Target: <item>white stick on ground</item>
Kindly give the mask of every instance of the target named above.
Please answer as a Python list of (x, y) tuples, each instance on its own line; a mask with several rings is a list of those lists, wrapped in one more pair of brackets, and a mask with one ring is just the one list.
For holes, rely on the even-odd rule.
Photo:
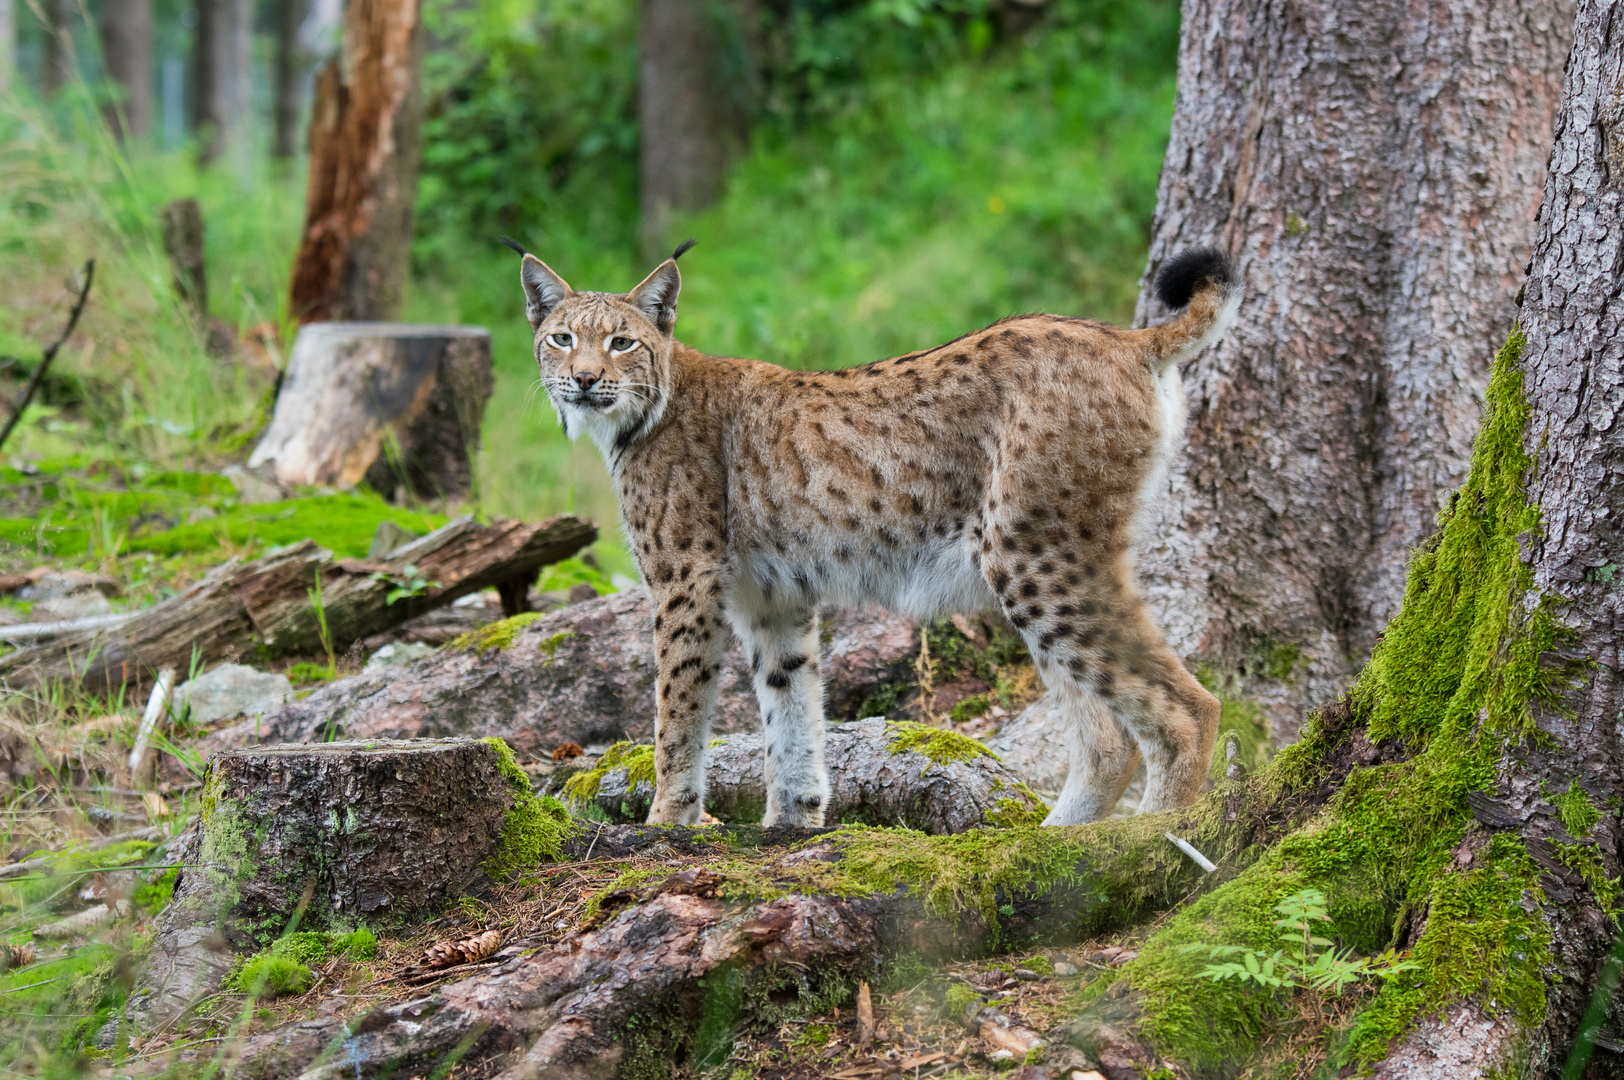
[(151, 785), (155, 771), (150, 765), (156, 760), (150, 753), (150, 744), (152, 736), (166, 716), (176, 674), (174, 668), (165, 668), (159, 674), (154, 686), (128, 760), (134, 786), (139, 789)]
[(1166, 838), (1183, 852), (1207, 873), (1214, 872), (1218, 867), (1188, 842), (1169, 832), (1164, 834)]

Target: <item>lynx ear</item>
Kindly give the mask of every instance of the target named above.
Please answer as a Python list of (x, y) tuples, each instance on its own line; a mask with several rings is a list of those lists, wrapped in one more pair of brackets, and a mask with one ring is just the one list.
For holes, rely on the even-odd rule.
[(676, 321), (678, 296), (682, 282), (674, 256), (660, 265), (634, 289), (626, 295), (626, 300), (648, 317), (664, 335), (671, 335)]
[(521, 263), (521, 280), (526, 297), (527, 317), (533, 329), (537, 328), (558, 305), (573, 292), (567, 282), (534, 256), (526, 252)]

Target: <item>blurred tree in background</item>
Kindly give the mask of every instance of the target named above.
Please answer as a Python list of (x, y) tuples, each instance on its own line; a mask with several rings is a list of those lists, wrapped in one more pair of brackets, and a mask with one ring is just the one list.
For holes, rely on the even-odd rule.
[[(723, 162), (695, 200), (669, 200), (670, 216), (644, 229), (645, 171), (664, 159), (645, 135), (644, 65), (659, 43), (642, 40), (640, 0), (423, 0), (421, 153), (403, 318), (491, 326), (499, 389), (487, 417), (479, 499), (490, 511), (534, 516), (570, 508), (612, 522), (615, 506), (595, 453), (568, 445), (530, 391), (535, 375), (509, 253), (491, 243), (500, 232), (517, 236), (584, 288), (627, 288), (649, 269), (643, 254), (693, 234), (704, 244), (686, 263), (681, 336), (697, 347), (800, 366), (841, 366), (934, 343), (1016, 311), (1045, 309), (1127, 320), (1133, 311), (1172, 109), (1179, 15), (1175, 3), (1114, 0), (717, 0), (703, 8), (714, 51), (706, 77), (729, 127)], [(13, 452), (136, 453), (164, 464), (224, 464), (257, 425), (295, 322), (287, 288), (306, 209), (306, 158), (315, 72), (338, 48), (339, 0), (256, 0), (212, 0), (154, 0), (146, 82), (104, 63), (99, 30), (116, 0), (47, 0), (62, 7), (65, 33), (50, 35), (27, 3), (17, 9), (16, 79), (0, 100), (0, 277), (15, 285), (0, 297), (0, 353), (28, 355), (56, 317), (62, 279), (91, 251), (99, 253), (98, 296), (78, 334), (57, 368), (98, 384), (95, 427), (72, 439), (29, 426)], [(203, 211), (212, 313), (243, 339), (235, 364), (221, 364), (172, 287), (157, 222), (161, 206), (194, 197)], [(117, 143), (102, 119), (107, 105), (135, 101), (141, 84), (152, 94), (149, 132)]]

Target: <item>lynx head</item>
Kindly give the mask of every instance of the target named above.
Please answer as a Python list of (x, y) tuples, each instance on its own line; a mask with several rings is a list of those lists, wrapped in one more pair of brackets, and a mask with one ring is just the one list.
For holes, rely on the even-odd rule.
[(541, 378), (566, 435), (573, 438), (586, 431), (601, 448), (612, 467), (619, 452), (657, 424), (669, 398), (670, 362), (681, 280), (676, 261), (695, 241), (689, 240), (627, 294), (577, 291), (541, 261), (510, 241), (506, 242), (522, 253), (521, 276), (529, 321), (534, 331), (533, 347)]

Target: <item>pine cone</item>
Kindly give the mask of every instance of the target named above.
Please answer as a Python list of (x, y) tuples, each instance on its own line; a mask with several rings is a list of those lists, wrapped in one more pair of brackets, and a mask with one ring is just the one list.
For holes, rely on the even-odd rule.
[(558, 746), (552, 753), (552, 760), (556, 764), (575, 757), (582, 756), (584, 752), (581, 746), (572, 742), (567, 742)]
[(36, 961), (36, 953), (32, 944), (12, 945), (0, 943), (0, 971), (6, 971), (30, 965)]
[(502, 943), (502, 933), (498, 930), (490, 930), (454, 941), (440, 942), (426, 949), (418, 966), (422, 969), (438, 969), (479, 962), (494, 954)]

